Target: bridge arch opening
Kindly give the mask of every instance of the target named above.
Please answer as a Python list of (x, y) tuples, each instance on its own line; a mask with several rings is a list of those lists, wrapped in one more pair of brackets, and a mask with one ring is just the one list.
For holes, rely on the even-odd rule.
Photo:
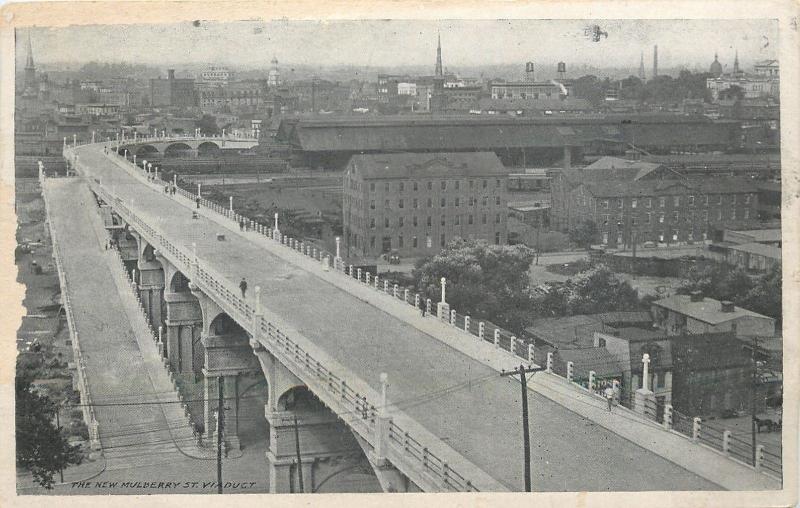
[(138, 157), (152, 157), (157, 155), (160, 153), (156, 147), (152, 145), (146, 144), (140, 146), (136, 149), (136, 153)]
[(173, 275), (168, 285), (170, 292), (176, 293), (179, 292), (189, 292), (189, 280), (181, 271), (176, 271)]
[(164, 151), (164, 156), (167, 157), (177, 158), (182, 157), (191, 157), (194, 153), (193, 149), (189, 145), (185, 143), (180, 142), (178, 143), (174, 143), (167, 146)]
[(197, 151), (198, 155), (207, 157), (214, 156), (219, 156), (221, 151), (220, 146), (213, 142), (207, 141), (202, 143), (198, 145)]

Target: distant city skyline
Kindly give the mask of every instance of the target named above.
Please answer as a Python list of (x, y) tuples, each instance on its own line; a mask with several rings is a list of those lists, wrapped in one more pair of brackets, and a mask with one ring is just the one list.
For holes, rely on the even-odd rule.
[(643, 51), (648, 75), (652, 65), (652, 47), (658, 45), (659, 69), (709, 66), (717, 52), (724, 67), (731, 68), (737, 50), (742, 67), (747, 68), (755, 61), (777, 57), (777, 22), (773, 20), (680, 20), (677, 26), (675, 20), (371, 20), (367, 21), (271, 21), (211, 22), (141, 25), (95, 25), (60, 28), (35, 28), (17, 31), (17, 69), (24, 67), (27, 51), (27, 39), (30, 34), (37, 65), (53, 63), (123, 62), (132, 64), (190, 66), (217, 64), (238, 68), (268, 68), (273, 55), (284, 65), (392, 67), (429, 66), (433, 70), (437, 34), (441, 33), (444, 66), (451, 68), (517, 64), (530, 60), (545, 65), (564, 60), (570, 69), (584, 66), (630, 68), (637, 69)]

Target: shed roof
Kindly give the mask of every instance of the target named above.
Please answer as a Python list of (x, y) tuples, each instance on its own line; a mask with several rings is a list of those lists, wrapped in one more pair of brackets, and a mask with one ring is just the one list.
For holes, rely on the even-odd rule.
[(364, 154), (353, 155), (348, 164), (348, 169), (364, 179), (397, 178), (474, 177), (486, 176), (497, 177), (506, 177), (508, 172), (494, 152), (470, 152), (448, 153), (435, 153)]
[(736, 245), (732, 245), (728, 247), (731, 250), (764, 256), (771, 259), (778, 260), (782, 260), (782, 252), (781, 248), (771, 245), (754, 242), (748, 243)]
[(723, 312), (721, 306), (721, 301), (711, 298), (705, 297), (700, 301), (692, 302), (690, 295), (684, 295), (678, 294), (653, 302), (653, 305), (665, 308), (673, 311), (713, 325), (744, 317), (752, 317), (771, 320), (771, 318), (740, 307), (734, 306), (733, 312)]

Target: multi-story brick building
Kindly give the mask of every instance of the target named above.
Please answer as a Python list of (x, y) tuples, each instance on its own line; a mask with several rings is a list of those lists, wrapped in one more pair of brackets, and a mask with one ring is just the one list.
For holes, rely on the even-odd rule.
[(385, 252), (396, 251), (402, 256), (417, 256), (434, 254), (455, 238), (484, 240), (494, 244), (505, 244), (507, 239), (507, 182), (508, 172), (493, 152), (476, 152), (472, 153), (414, 153), (354, 155), (347, 165), (344, 176), (343, 210), (345, 254), (374, 258)]
[(688, 178), (660, 164), (606, 157), (582, 169), (565, 168), (551, 173), (551, 222), (558, 230), (568, 230), (587, 220), (594, 222), (598, 229), (600, 243), (613, 248), (629, 247), (635, 243), (674, 244), (690, 243), (706, 240), (714, 230), (751, 225), (757, 221), (757, 189), (751, 180), (732, 177)]
[(154, 107), (170, 106), (182, 108), (193, 107), (197, 105), (197, 100), (195, 88), (195, 80), (188, 78), (176, 78), (174, 69), (168, 69), (168, 77), (166, 80), (159, 78), (150, 80), (150, 104)]

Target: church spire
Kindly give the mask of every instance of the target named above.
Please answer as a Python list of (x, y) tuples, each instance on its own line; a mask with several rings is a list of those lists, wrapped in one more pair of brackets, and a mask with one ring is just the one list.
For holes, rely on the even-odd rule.
[(735, 74), (739, 74), (740, 72), (738, 56), (738, 48), (735, 53), (734, 67), (733, 72)]
[(443, 74), (442, 66), (441, 49), (441, 37), (438, 33), (437, 48), (437, 55), (435, 67), (435, 76), (442, 76)]
[(27, 57), (25, 69), (29, 69), (34, 70), (35, 66), (33, 57), (33, 53), (31, 40), (30, 31), (28, 32), (27, 51)]

